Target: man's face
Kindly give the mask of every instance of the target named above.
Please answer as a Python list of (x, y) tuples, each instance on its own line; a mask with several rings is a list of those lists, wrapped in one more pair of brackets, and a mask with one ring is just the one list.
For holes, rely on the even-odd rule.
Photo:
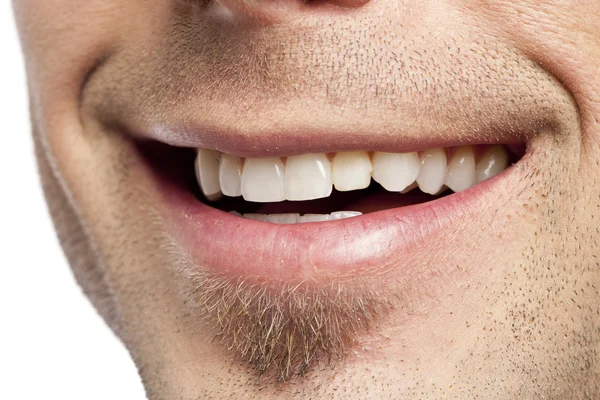
[(595, 398), (599, 396), (600, 228), (600, 1), (373, 0), (364, 2), (341, 1), (144, 0), (14, 0), (27, 67), (35, 141), (42, 180), (56, 228), (79, 283), (133, 355), (150, 398), (402, 398)]

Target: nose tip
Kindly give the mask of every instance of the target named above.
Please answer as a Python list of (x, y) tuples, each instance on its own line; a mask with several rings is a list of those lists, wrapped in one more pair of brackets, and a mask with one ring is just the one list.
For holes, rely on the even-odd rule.
[(222, 12), (236, 19), (252, 20), (262, 22), (280, 22), (309, 13), (317, 7), (329, 6), (336, 9), (348, 9), (360, 7), (369, 2), (371, 0), (216, 0), (216, 6), (222, 8)]

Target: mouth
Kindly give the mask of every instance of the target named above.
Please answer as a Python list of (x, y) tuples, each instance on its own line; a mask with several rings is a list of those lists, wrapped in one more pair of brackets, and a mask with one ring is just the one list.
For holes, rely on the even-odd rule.
[(413, 147), (408, 151), (378, 151), (352, 149), (305, 153), (299, 149), (290, 155), (274, 156), (272, 152), (254, 148), (236, 154), (221, 148), (184, 148), (154, 141), (144, 142), (140, 147), (159, 184), (159, 190), (171, 211), (170, 220), (174, 220), (172, 233), (197, 265), (223, 276), (253, 278), (268, 281), (313, 281), (333, 277), (355, 277), (391, 267), (391, 260), (400, 254), (413, 255), (474, 215), (485, 211), (485, 207), (502, 189), (526, 153), (526, 143), (512, 138), (503, 143), (469, 144), (424, 148)]
[(502, 209), (504, 200), (524, 187), (519, 184), (531, 170), (530, 161), (536, 143), (508, 139), (503, 143), (463, 144), (425, 148), (420, 142), (407, 146), (388, 145), (389, 151), (347, 149), (332, 152), (333, 142), (323, 145), (325, 152), (306, 152), (302, 145), (277, 156), (267, 147), (238, 148), (240, 142), (213, 142), (214, 146), (186, 147), (175, 146), (148, 139), (136, 142), (155, 182), (162, 222), (170, 237), (169, 246), (189, 309), (208, 321), (218, 337), (255, 371), (282, 382), (307, 373), (318, 360), (330, 361), (341, 359), (360, 342), (361, 335), (371, 331), (399, 305), (412, 318), (415, 303), (421, 311), (429, 298), (438, 298), (438, 289), (452, 296), (453, 287), (469, 277), (485, 278), (489, 271), (472, 255), (465, 256), (465, 243), (478, 245), (472, 233), (484, 229), (496, 241), (506, 221), (501, 212), (514, 215), (519, 202)]

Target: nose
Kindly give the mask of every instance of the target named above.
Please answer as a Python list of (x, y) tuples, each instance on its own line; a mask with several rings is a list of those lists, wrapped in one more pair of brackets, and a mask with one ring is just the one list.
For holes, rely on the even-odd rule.
[(369, 2), (369, 0), (216, 0), (215, 5), (223, 13), (234, 19), (252, 21), (265, 23), (272, 22), (280, 22), (298, 17), (304, 14), (316, 11), (317, 8), (321, 11), (327, 8), (337, 11), (342, 11), (346, 9), (358, 8)]

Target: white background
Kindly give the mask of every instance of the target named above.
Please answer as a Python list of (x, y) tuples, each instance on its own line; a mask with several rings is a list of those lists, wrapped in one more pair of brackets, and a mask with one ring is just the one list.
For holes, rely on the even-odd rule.
[(74, 280), (56, 239), (38, 181), (28, 119), (26, 85), (21, 55), (11, 9), (11, 1), (0, 1), (0, 111), (2, 116), (0, 154), (0, 399), (64, 399), (68, 400), (119, 399), (135, 400), (145, 398), (141, 382), (125, 348), (107, 327), (81, 292)]

